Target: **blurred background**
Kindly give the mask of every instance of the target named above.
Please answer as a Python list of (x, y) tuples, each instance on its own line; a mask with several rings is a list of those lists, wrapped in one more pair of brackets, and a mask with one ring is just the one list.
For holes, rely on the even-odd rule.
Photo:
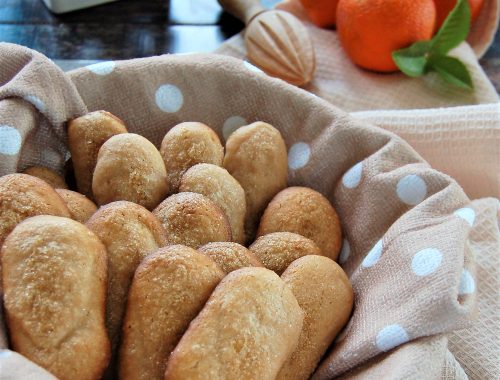
[[(97, 61), (143, 57), (167, 53), (210, 52), (214, 50), (225, 40), (242, 30), (244, 26), (241, 22), (223, 11), (216, 0), (119, 0), (92, 7), (61, 14), (52, 13), (42, 0), (0, 0), (0, 41), (20, 44), (34, 49), (54, 60), (65, 69), (81, 66)], [(56, 8), (61, 2), (82, 4), (82, 0), (45, 0)], [(278, 0), (265, 0), (261, 2), (265, 7), (272, 8)]]

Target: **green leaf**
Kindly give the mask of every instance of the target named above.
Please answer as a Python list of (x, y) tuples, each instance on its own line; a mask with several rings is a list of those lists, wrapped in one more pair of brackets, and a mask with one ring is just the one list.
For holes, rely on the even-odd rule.
[(395, 63), (402, 72), (411, 77), (418, 77), (424, 74), (427, 62), (427, 57), (431, 43), (430, 41), (419, 41), (406, 48), (392, 52), (392, 57)]
[(458, 0), (457, 3), (446, 19), (438, 32), (432, 40), (431, 53), (445, 55), (452, 49), (460, 44), (467, 36), (469, 32), (471, 16), (468, 0)]
[(435, 71), (446, 81), (459, 87), (471, 90), (473, 86), (472, 80), (466, 66), (459, 60), (453, 57), (441, 55), (434, 55), (429, 57), (428, 64), (429, 69)]

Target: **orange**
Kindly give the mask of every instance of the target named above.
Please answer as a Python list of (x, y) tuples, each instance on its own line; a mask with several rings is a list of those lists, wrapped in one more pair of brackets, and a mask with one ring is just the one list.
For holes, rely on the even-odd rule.
[[(454, 7), (456, 4), (457, 0), (434, 0), (436, 8), (436, 31), (440, 28), (445, 19)], [(471, 12), (471, 24), (475, 21), (481, 9), (484, 0), (468, 0)]]
[(336, 10), (339, 0), (300, 0), (300, 1), (310, 20), (316, 25), (320, 27), (325, 28), (333, 27), (336, 22)]
[(417, 41), (430, 39), (433, 35), (436, 17), (436, 10), (433, 0), (340, 0), (337, 9), (337, 29), (341, 44), (352, 61), (363, 68), (381, 72), (388, 72), (397, 71), (398, 69), (392, 58), (391, 53), (396, 50), (406, 47)]

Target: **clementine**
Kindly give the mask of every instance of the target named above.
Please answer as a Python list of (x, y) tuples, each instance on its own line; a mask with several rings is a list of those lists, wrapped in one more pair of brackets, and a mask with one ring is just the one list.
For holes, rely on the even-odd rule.
[(325, 28), (334, 27), (336, 20), (336, 10), (339, 0), (300, 0), (300, 1), (310, 20), (316, 25), (320, 27)]
[[(436, 30), (438, 30), (448, 15), (455, 6), (458, 0), (434, 0), (436, 8)], [(478, 16), (484, 1), (482, 0), (468, 0), (471, 12), (471, 24), (475, 21)]]
[(354, 63), (364, 68), (381, 72), (388, 72), (397, 71), (398, 69), (392, 58), (391, 53), (396, 50), (406, 47), (419, 40), (429, 40), (433, 35), (436, 17), (436, 10), (433, 0), (339, 0), (336, 17), (338, 34), (341, 43), (347, 54)]

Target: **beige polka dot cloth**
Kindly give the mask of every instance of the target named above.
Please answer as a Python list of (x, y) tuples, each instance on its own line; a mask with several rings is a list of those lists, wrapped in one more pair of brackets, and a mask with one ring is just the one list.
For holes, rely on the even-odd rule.
[[(212, 127), (224, 139), (239, 126), (259, 120), (269, 122), (281, 131), (289, 151), (289, 184), (310, 186), (326, 195), (337, 209), (343, 225), (344, 241), (340, 261), (352, 281), (356, 299), (352, 319), (313, 375), (315, 379), (328, 379), (332, 377), (402, 379), (466, 378), (466, 374), (485, 376), (495, 373), (497, 363), (488, 356), (499, 352), (493, 332), (499, 327), (489, 317), (494, 306), (483, 297), (486, 292), (498, 288), (497, 279), (490, 276), (489, 265), (498, 259), (499, 238), (498, 223), (500, 203), (494, 198), (471, 201), (456, 181), (434, 169), (406, 142), (393, 133), (374, 126), (366, 114), (355, 118), (306, 91), (269, 77), (242, 60), (214, 55), (191, 54), (102, 63), (64, 74), (42, 55), (16, 45), (0, 44), (0, 175), (23, 170), (27, 165), (40, 164), (61, 171), (67, 158), (65, 121), (88, 111), (106, 109), (124, 120), (131, 132), (142, 134), (158, 146), (165, 132), (181, 121), (201, 121)], [(0, 379), (25, 378), (48, 379), (52, 376), (9, 349), (2, 324), (0, 342)], [(464, 117), (468, 113), (460, 109), (442, 114), (441, 121), (448, 119), (451, 126), (458, 123), (450, 114)], [(488, 108), (498, 138), (499, 108)]]

